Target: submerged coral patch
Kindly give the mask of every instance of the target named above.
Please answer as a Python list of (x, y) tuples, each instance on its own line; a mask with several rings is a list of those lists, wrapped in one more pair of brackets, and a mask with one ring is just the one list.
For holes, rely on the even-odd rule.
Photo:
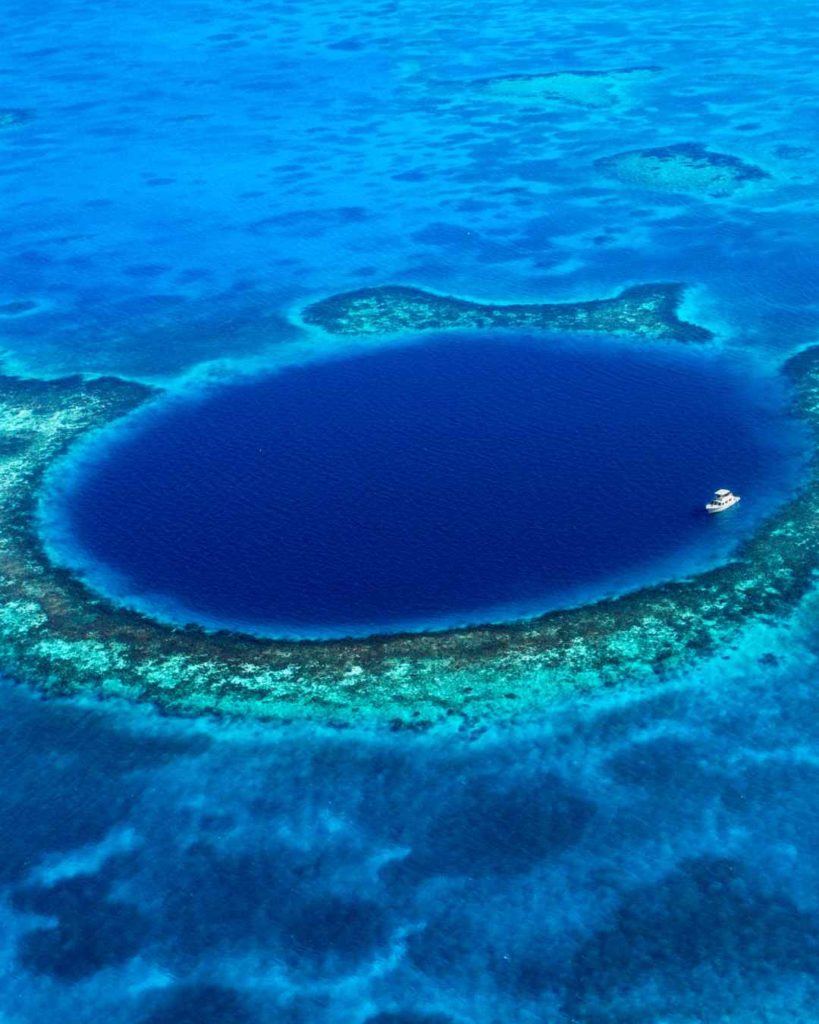
[(611, 1019), (612, 1004), (639, 992), (652, 1020), (661, 1014), (654, 988), (646, 990), (646, 982), (662, 974), (666, 990), (671, 989), (684, 1020), (695, 1018), (702, 1006), (703, 990), (708, 990), (710, 1007), (722, 1000), (726, 1020), (734, 1007), (735, 986), (726, 983), (727, 968), (714, 972), (713, 964), (730, 965), (730, 971), (756, 978), (762, 972), (814, 977), (819, 966), (815, 937), (818, 920), (815, 911), (806, 911), (795, 905), (787, 891), (778, 890), (774, 883), (763, 892), (742, 862), (708, 856), (685, 861), (664, 877), (633, 892), (618, 909), (613, 920), (581, 945), (574, 956), (564, 1008), (567, 1018), (584, 1021)]
[(657, 65), (606, 70), (566, 70), (544, 73), (504, 75), (473, 80), (471, 86), (489, 99), (527, 106), (542, 106), (557, 102), (575, 106), (593, 108), (604, 108), (612, 106), (624, 99), (629, 89), (647, 82), (661, 70)]
[(20, 952), (21, 964), (29, 971), (50, 975), (61, 982), (74, 982), (87, 977), (107, 967), (123, 963), (138, 953), (147, 930), (148, 923), (136, 906), (109, 897), (109, 886), (104, 878), (94, 875), (77, 875), (57, 882), (53, 887), (36, 886), (19, 890), (14, 894), (17, 908), (51, 919), (55, 924), (33, 929), (23, 936)]
[(628, 185), (661, 191), (687, 193), (722, 199), (771, 178), (768, 172), (735, 156), (712, 151), (700, 143), (683, 143), (664, 147), (626, 151), (599, 159), (594, 164), (598, 170)]
[(334, 334), (379, 334), (403, 331), (442, 330), (452, 328), (525, 328), (556, 331), (638, 335), (643, 337), (692, 342), (708, 341), (713, 335), (706, 328), (679, 319), (678, 310), (684, 288), (679, 284), (646, 284), (629, 288), (610, 299), (559, 303), (523, 304), (496, 304), (476, 302), (405, 286), (386, 286), (367, 288), (335, 295), (309, 306), (302, 314), (303, 321)]
[(18, 126), (26, 123), (34, 119), (34, 113), (28, 110), (19, 108), (0, 108), (0, 131)]
[(213, 984), (181, 984), (172, 988), (169, 993), (164, 993), (160, 1003), (138, 1024), (254, 1024), (255, 1018), (247, 1008), (241, 995), (234, 990)]
[(471, 877), (500, 872), (511, 874), (525, 872), (548, 858), (556, 857), (579, 841), (596, 810), (595, 805), (574, 791), (557, 775), (538, 777), (535, 791), (524, 785), (513, 787), (498, 784), (493, 780), (483, 779), (457, 792), (450, 807), (431, 821), (424, 838), (419, 839), (409, 855), (388, 865), (386, 875), (400, 875), (416, 884), (424, 878), (447, 874), (456, 874), (467, 866)]
[(38, 308), (37, 303), (26, 300), (16, 300), (0, 304), (0, 317), (15, 317), (20, 316), (34, 312)]

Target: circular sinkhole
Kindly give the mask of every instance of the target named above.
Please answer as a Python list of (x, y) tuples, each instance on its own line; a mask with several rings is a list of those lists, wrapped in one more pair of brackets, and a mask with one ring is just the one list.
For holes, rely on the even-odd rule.
[[(40, 510), (48, 553), (109, 598), (167, 621), (241, 630), (266, 636), (313, 639), (449, 627), (521, 618), (703, 569), (726, 556), (796, 484), (802, 449), (802, 431), (786, 416), (787, 396), (780, 381), (711, 353), (672, 347), (640, 348), (623, 343), (475, 333), (371, 350), (225, 384), (194, 395), (166, 397), (106, 430), (65, 459), (49, 480)], [(742, 504), (722, 517), (706, 518), (702, 505), (720, 485), (746, 496)]]

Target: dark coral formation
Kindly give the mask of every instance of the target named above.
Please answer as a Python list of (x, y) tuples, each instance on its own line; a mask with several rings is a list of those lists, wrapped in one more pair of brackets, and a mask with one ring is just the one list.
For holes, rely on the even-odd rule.
[(25, 300), (16, 300), (0, 304), (0, 316), (5, 317), (10, 317), (23, 315), (32, 312), (37, 309), (37, 304), (31, 301)]
[(6, 129), (13, 128), (33, 120), (34, 115), (31, 111), (19, 108), (0, 108), (0, 131)]
[(518, 328), (557, 331), (626, 334), (688, 342), (706, 341), (713, 336), (705, 328), (680, 320), (677, 314), (684, 287), (678, 284), (645, 284), (626, 289), (613, 299), (547, 304), (486, 304), (445, 296), (406, 286), (381, 286), (338, 294), (311, 305), (302, 314), (304, 321), (334, 334), (379, 334), (402, 331), (439, 330), (453, 328)]
[(16, 908), (48, 918), (55, 923), (28, 931), (21, 940), (20, 960), (29, 971), (49, 975), (63, 982), (74, 982), (89, 976), (106, 967), (123, 963), (139, 953), (148, 924), (136, 906), (109, 897), (109, 886), (104, 878), (96, 875), (77, 875), (57, 881), (53, 886), (34, 886), (18, 890), (14, 897)]
[[(318, 715), (337, 722), (379, 720), (417, 727), (456, 713), (475, 719), (523, 713), (548, 701), (629, 679), (638, 683), (721, 647), (748, 622), (786, 613), (807, 593), (819, 568), (819, 463), (813, 462), (804, 491), (770, 520), (730, 563), (696, 577), (634, 592), (623, 597), (522, 622), (424, 634), (319, 643), (267, 641), (230, 633), (208, 633), (198, 628), (175, 629), (103, 601), (46, 558), (34, 526), (37, 497), (45, 471), (76, 439), (144, 402), (153, 392), (139, 385), (114, 379), (35, 381), (0, 377), (0, 426), (7, 442), (0, 457), (0, 665), (5, 671), (57, 694), (88, 690), (146, 700), (178, 713), (220, 712), (283, 719)], [(785, 367), (796, 388), (796, 407), (819, 442), (819, 347), (795, 356)]]
[(770, 175), (761, 168), (747, 163), (735, 156), (712, 151), (700, 143), (683, 143), (664, 147), (627, 151), (599, 159), (594, 164), (598, 170), (627, 184), (664, 191), (698, 194), (715, 198), (728, 197), (747, 186), (770, 179)]
[(181, 984), (172, 988), (159, 1004), (140, 1024), (254, 1024), (257, 1018), (248, 1010), (241, 995), (234, 990), (213, 984)]
[[(741, 861), (706, 856), (685, 861), (663, 878), (635, 891), (618, 909), (610, 925), (593, 934), (575, 953), (564, 1008), (568, 1019), (596, 1022), (626, 1019), (617, 1013), (619, 1000), (629, 1003), (636, 995), (650, 1020), (664, 1015), (656, 1000), (666, 1006), (670, 988), (682, 1020), (696, 1016), (702, 1005), (702, 988), (718, 985), (722, 992), (709, 992), (711, 1002), (725, 1000), (720, 1009), (729, 1017), (736, 991), (731, 975), (737, 973), (753, 978), (778, 974), (815, 976), (819, 963), (816, 940), (817, 914), (800, 909), (784, 892), (761, 890), (756, 879), (750, 876)], [(662, 995), (645, 984), (660, 975), (666, 987)]]
[(512, 875), (527, 872), (547, 858), (553, 858), (580, 841), (596, 810), (593, 804), (573, 791), (560, 776), (550, 773), (538, 777), (533, 785), (524, 784), (510, 785), (492, 778), (482, 777), (457, 790), (449, 808), (431, 817), (422, 839), (416, 839), (408, 856), (388, 864), (383, 874), (417, 884), (424, 879), (441, 875), (455, 875), (467, 869), (471, 878), (500, 873)]

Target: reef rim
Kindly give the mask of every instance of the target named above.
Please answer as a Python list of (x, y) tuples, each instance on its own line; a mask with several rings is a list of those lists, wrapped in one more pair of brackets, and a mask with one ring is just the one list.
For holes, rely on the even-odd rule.
[[(226, 714), (268, 719), (318, 718), (338, 724), (378, 723), (418, 729), (456, 715), (474, 721), (535, 713), (547, 703), (589, 695), (627, 680), (633, 685), (655, 682), (685, 664), (717, 651), (749, 623), (787, 614), (812, 587), (819, 565), (819, 459), (813, 454), (802, 492), (765, 522), (728, 563), (697, 576), (643, 589), (619, 597), (517, 623), (342, 641), (270, 641), (228, 632), (209, 633), (197, 627), (173, 628), (105, 601), (47, 558), (36, 528), (37, 503), (45, 474), (73, 444), (157, 395), (157, 390), (115, 378), (40, 380), (0, 377), (0, 670), (53, 694), (87, 693), (149, 701), (165, 711), (182, 714)], [(819, 448), (819, 345), (790, 358), (783, 369), (793, 385), (795, 412), (808, 426), (814, 448)]]

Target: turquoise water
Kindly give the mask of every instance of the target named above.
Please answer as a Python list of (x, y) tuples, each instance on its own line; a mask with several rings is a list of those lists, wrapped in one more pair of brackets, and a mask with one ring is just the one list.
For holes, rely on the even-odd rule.
[[(800, 0), (771, 5), (585, 1), (571, 6), (446, 2), (273, 4), (222, 0), (95, 4), (7, 4), (0, 107), (29, 113), (1, 130), (4, 230), (0, 267), (0, 343), (7, 368), (31, 374), (110, 373), (161, 380), (175, 391), (202, 379), (305, 361), (352, 344), (296, 326), (304, 303), (349, 288), (392, 281), (489, 301), (554, 301), (601, 297), (647, 280), (689, 282), (684, 315), (718, 332), (717, 349), (771, 373), (786, 354), (817, 339), (817, 10)], [(817, 1017), (817, 611), (814, 597), (790, 621), (762, 623), (693, 672), (638, 695), (624, 685), (518, 728), (489, 725), (478, 739), (443, 730), (425, 736), (177, 721), (138, 707), (47, 701), (3, 682), (0, 811), (0, 1013), (17, 1024), (57, 1019), (118, 1024), (338, 1024), (475, 1024), (479, 1022), (812, 1021)], [(702, 177), (679, 169), (654, 181), (602, 172), (597, 161), (622, 152), (688, 144), (736, 157), (768, 174), (738, 188), (701, 188)], [(640, 67), (660, 70), (597, 90), (571, 82), (541, 100), (473, 84), (494, 76)]]

